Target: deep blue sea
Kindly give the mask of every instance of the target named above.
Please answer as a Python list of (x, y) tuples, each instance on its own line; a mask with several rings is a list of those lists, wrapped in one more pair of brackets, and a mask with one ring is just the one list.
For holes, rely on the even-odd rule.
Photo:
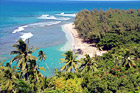
[[(122, 2), (116, 1), (107, 1), (79, 2), (61, 2), (27, 2), (7, 1), (1, 0), (0, 3), (0, 60), (7, 59), (7, 63), (9, 61), (11, 57), (9, 54), (12, 49), (13, 51), (12, 45), (16, 43), (17, 40), (21, 38), (21, 39), (25, 40), (30, 37), (30, 46), (32, 45), (35, 47), (39, 48), (44, 51), (47, 56), (47, 60), (46, 62), (50, 69), (53, 74), (54, 74), (54, 69), (55, 67), (59, 69), (64, 64), (59, 64), (60, 60), (59, 59), (63, 57), (62, 56), (61, 54), (65, 52), (60, 49), (65, 45), (67, 41), (65, 33), (62, 30), (62, 25), (73, 22), (75, 18), (75, 14), (79, 11), (83, 9), (87, 9), (91, 10), (95, 8), (99, 10), (101, 9), (106, 10), (110, 8), (116, 9), (135, 9), (139, 8), (140, 10), (140, 1), (120, 1)], [(39, 65), (45, 67), (46, 71), (41, 73), (45, 76), (51, 76), (44, 62), (43, 62)], [(33, 55), (37, 56), (38, 51), (35, 52), (37, 53)]]

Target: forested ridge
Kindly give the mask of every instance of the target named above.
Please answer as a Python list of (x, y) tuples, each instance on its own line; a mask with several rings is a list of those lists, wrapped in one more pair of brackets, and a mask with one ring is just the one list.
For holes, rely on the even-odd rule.
[[(75, 26), (78, 31), (81, 38), (83, 38), (84, 42), (91, 43), (96, 43), (99, 48), (107, 50), (109, 51), (101, 56), (96, 56), (91, 58), (87, 53), (84, 58), (78, 59), (77, 58), (78, 55), (73, 53), (73, 51), (68, 51), (61, 55), (65, 56), (61, 59), (60, 58), (60, 63), (66, 63), (59, 69), (61, 70), (55, 68), (55, 75), (49, 78), (43, 76), (40, 72), (40, 70), (46, 70), (38, 64), (42, 62), (48, 63), (46, 60), (47, 56), (40, 50), (37, 57), (33, 56), (32, 53), (37, 50), (37, 48), (29, 47), (29, 40), (25, 42), (21, 39), (16, 42), (16, 44), (12, 46), (16, 49), (10, 52), (11, 55), (15, 55), (10, 62), (0, 61), (0, 91), (3, 93), (140, 93), (140, 9), (134, 10), (133, 9), (127, 10), (110, 9), (106, 11), (101, 10), (97, 11), (95, 8), (94, 11), (83, 10), (78, 13), (74, 22)], [(14, 66), (11, 64), (15, 63), (18, 65)]]

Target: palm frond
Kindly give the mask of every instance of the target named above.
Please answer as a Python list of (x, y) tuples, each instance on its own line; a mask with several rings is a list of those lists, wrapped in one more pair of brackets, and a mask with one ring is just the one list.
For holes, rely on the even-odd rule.
[(44, 67), (39, 67), (39, 69), (45, 71)]
[(18, 59), (20, 60), (21, 59), (21, 55), (17, 55), (17, 56), (11, 59), (10, 64), (13, 64), (11, 63)]
[(20, 54), (20, 52), (18, 51), (11, 51), (10, 55), (16, 54)]
[(17, 67), (19, 67), (22, 63), (23, 61), (24, 63), (24, 58), (23, 58), (19, 60)]

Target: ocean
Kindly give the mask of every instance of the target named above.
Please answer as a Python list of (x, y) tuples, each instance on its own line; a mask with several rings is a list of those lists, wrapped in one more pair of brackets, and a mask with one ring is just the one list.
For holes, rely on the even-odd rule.
[[(30, 46), (34, 46), (36, 48), (41, 48), (33, 54), (33, 55), (37, 56), (37, 52), (40, 50), (44, 51), (47, 57), (46, 63), (50, 69), (54, 76), (54, 68), (60, 69), (64, 64), (59, 63), (61, 58), (63, 58), (62, 53), (65, 53), (65, 51), (70, 49), (71, 47), (70, 46), (64, 47), (67, 43), (68, 41), (66, 33), (62, 30), (62, 25), (73, 22), (78, 11), (85, 9), (91, 10), (95, 8), (99, 10), (102, 9), (105, 11), (110, 8), (115, 9), (135, 9), (140, 8), (140, 1), (87, 1), (82, 1), (84, 2), (77, 1), (61, 2), (63, 1), (51, 2), (32, 2), (12, 1), (7, 1), (1, 0), (0, 3), (0, 55), (0, 60), (2, 60), (6, 59), (6, 62), (10, 62), (8, 61), (14, 56), (9, 55), (10, 51), (16, 49), (12, 47), (13, 43), (14, 45), (18, 39), (22, 39), (25, 40), (29, 38), (30, 42)], [(46, 66), (45, 62), (41, 62), (39, 66), (43, 66), (46, 70), (45, 72), (41, 71), (41, 73), (45, 76), (52, 76), (48, 70)]]

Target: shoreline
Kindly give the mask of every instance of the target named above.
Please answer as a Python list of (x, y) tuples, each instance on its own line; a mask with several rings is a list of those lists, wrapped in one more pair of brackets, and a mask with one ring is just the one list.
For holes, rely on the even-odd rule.
[[(83, 42), (83, 40), (81, 38), (79, 38), (79, 35), (76, 29), (75, 29), (75, 26), (73, 25), (73, 23), (66, 24), (62, 26), (62, 28), (66, 35), (66, 38), (68, 39), (67, 43), (64, 45), (65, 48), (67, 47), (65, 45), (70, 44), (71, 47), (70, 47), (71, 49), (74, 49), (74, 50), (81, 50), (82, 51), (82, 54), (77, 54), (80, 55), (81, 57), (84, 57), (85, 56), (85, 54), (89, 54), (90, 57), (94, 57), (95, 55), (102, 56), (103, 53), (106, 53), (107, 51), (99, 51), (97, 47), (95, 47), (95, 44), (88, 44), (86, 42)], [(74, 39), (70, 42), (71, 39)], [(68, 46), (67, 48), (69, 48)], [(71, 36), (71, 35), (73, 35)], [(70, 39), (70, 38), (72, 38)], [(69, 34), (70, 34), (70, 35)], [(69, 36), (68, 35), (69, 35)]]
[(74, 48), (74, 44), (75, 40), (73, 39), (75, 39), (72, 33), (71, 34), (71, 30), (70, 32), (69, 30), (66, 25), (67, 24), (65, 24), (61, 26), (62, 30), (65, 34), (65, 36), (67, 40), (65, 44), (64, 43), (63, 47), (60, 48), (61, 51), (66, 51), (75, 49)]

